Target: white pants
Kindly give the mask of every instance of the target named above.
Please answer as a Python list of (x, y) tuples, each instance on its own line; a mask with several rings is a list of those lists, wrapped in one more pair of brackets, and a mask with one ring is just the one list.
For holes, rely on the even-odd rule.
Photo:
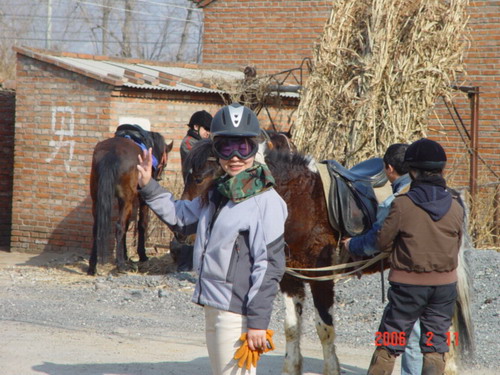
[(246, 332), (247, 326), (247, 321), (246, 317), (242, 315), (216, 309), (212, 307), (205, 306), (206, 343), (211, 364), (213, 375), (256, 375), (256, 370), (253, 366), (250, 370), (246, 370), (246, 366), (240, 369), (237, 365), (237, 361), (233, 359), (235, 352), (241, 345), (240, 337), (243, 332)]

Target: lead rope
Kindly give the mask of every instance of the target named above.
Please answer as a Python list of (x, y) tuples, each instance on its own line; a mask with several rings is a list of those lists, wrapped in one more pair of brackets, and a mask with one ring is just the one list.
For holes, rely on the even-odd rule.
[(386, 303), (385, 302), (385, 293), (384, 276), (384, 259), (381, 259), (381, 272), (380, 270), (381, 278), (382, 296), (382, 304)]

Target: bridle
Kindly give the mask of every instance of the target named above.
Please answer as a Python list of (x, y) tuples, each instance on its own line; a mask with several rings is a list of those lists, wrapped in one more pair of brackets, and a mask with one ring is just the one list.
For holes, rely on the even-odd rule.
[(157, 168), (154, 170), (153, 171), (153, 177), (156, 181), (160, 181), (162, 178), (161, 176), (164, 168), (167, 162), (167, 153), (164, 149), (164, 151), (161, 158)]

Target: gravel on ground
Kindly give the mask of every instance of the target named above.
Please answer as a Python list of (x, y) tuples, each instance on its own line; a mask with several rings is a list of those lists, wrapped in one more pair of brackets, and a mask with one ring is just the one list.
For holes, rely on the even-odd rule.
[[(179, 337), (180, 342), (195, 332), (204, 332), (203, 314), (200, 307), (190, 301), (196, 278), (194, 272), (173, 272), (172, 261), (158, 262), (161, 271), (147, 273), (133, 272), (118, 275), (102, 270), (97, 277), (86, 276), (87, 258), (77, 254), (41, 254), (24, 263), (15, 265), (2, 265), (0, 259), (0, 322), (8, 322), (14, 328), (16, 323), (35, 324), (58, 329), (76, 329), (96, 331), (104, 335), (119, 335), (141, 339), (159, 337)], [(471, 369), (484, 369), (484, 373), (493, 373), (500, 368), (499, 343), (500, 329), (499, 310), (499, 285), (498, 280), (500, 253), (494, 250), (467, 250), (466, 255), (474, 282), (472, 288), (476, 351), (475, 358), (469, 358), (465, 366)], [(373, 341), (384, 307), (381, 301), (381, 288), (380, 273), (337, 282), (335, 302), (336, 346), (374, 350)], [(311, 298), (307, 298), (304, 314), (303, 334), (306, 340), (315, 341), (314, 314)], [(270, 328), (282, 333), (285, 315), (282, 298), (277, 296)], [(2, 258), (8, 257), (8, 253), (0, 251)]]

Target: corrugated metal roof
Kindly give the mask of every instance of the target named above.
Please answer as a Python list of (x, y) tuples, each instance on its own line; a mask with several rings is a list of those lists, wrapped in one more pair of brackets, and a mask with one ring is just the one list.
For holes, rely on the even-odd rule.
[[(234, 82), (245, 79), (244, 73), (237, 70), (228, 70), (221, 68), (205, 67), (201, 65), (189, 64), (170, 64), (160, 65), (155, 62), (149, 62), (142, 60), (121, 60), (107, 57), (69, 53), (60, 53), (21, 47), (15, 47), (17, 52), (34, 58), (115, 86), (122, 86), (137, 89), (151, 90), (211, 93), (222, 93), (216, 88), (216, 83), (221, 81)], [(281, 92), (280, 95), (288, 97), (298, 97), (298, 93)]]
[(139, 89), (196, 92), (216, 93), (220, 92), (214, 86), (214, 81), (227, 80), (232, 81), (244, 79), (244, 72), (234, 71), (228, 71), (198, 68), (184, 68), (173, 66), (163, 66), (149, 65), (145, 63), (132, 63), (112, 61), (94, 60), (70, 57), (54, 57), (55, 60), (66, 66), (73, 66), (79, 70), (83, 70), (103, 77), (116, 79), (123, 82), (123, 86)]

